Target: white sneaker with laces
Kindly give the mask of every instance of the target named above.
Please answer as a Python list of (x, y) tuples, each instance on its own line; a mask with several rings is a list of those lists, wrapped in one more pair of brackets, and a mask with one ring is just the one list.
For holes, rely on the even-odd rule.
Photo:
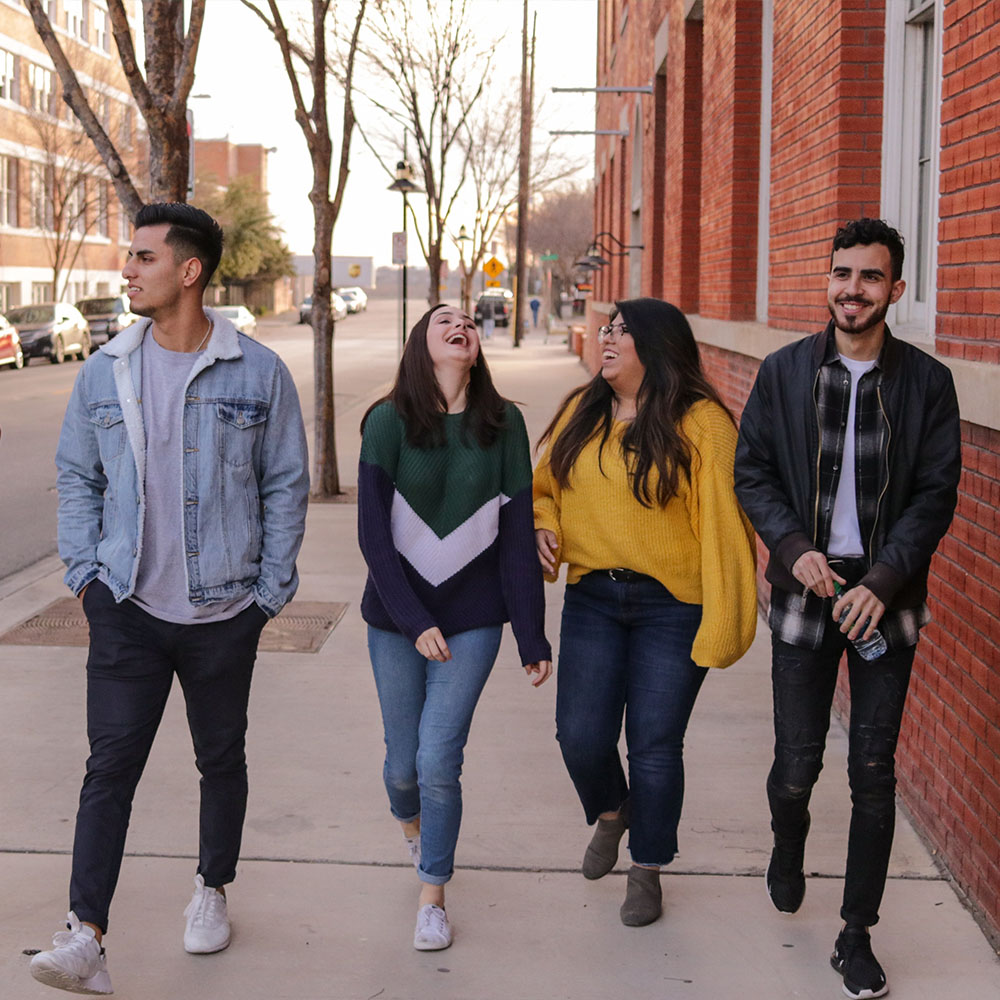
[(414, 938), (414, 948), (423, 951), (433, 951), (447, 949), (452, 943), (452, 932), (446, 912), (443, 908), (433, 904), (425, 904), (419, 908)]
[(40, 952), (33, 957), (30, 964), (30, 972), (37, 981), (52, 987), (80, 994), (103, 995), (113, 993), (104, 950), (97, 941), (93, 928), (81, 924), (72, 910), (67, 917), (68, 930), (55, 933), (53, 940), (54, 949)]
[(403, 837), (409, 853), (410, 859), (415, 868), (419, 869), (421, 861), (421, 853), (420, 836), (419, 833), (414, 837)]
[(227, 912), (227, 902), (225, 896), (214, 888), (206, 886), (202, 875), (195, 875), (195, 890), (191, 900), (184, 912), (187, 921), (184, 936), (184, 947), (186, 952), (194, 954), (206, 954), (218, 952), (226, 948), (230, 944), (231, 930)]

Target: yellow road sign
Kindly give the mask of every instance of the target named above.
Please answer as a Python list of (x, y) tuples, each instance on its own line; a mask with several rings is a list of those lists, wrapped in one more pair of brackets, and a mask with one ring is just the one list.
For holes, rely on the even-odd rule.
[(498, 279), (485, 280), (485, 287), (500, 287), (501, 283)]
[(495, 257), (492, 257), (483, 264), (483, 271), (492, 278), (495, 278), (505, 269), (503, 264)]

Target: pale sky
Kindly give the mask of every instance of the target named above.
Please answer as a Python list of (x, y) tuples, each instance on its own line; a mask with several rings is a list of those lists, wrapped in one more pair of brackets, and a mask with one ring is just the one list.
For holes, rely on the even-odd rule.
[[(190, 101), (197, 138), (229, 138), (232, 143), (258, 143), (278, 150), (269, 157), (270, 206), (294, 254), (312, 253), (312, 208), (307, 196), (313, 179), (305, 141), (293, 117), (291, 92), (277, 45), (260, 21), (237, 0), (208, 0), (193, 93), (211, 96)], [(595, 81), (597, 0), (529, 0), (529, 20), (537, 12), (536, 99), (544, 95), (544, 129), (590, 129), (594, 128), (593, 94), (551, 94), (551, 86), (593, 86)], [(374, 256), (376, 267), (391, 262), (391, 232), (401, 227), (402, 204), (400, 195), (385, 190), (390, 181), (356, 134), (352, 144), (351, 173), (341, 213), (334, 234), (334, 254)], [(520, 77), (522, 0), (471, 0), (474, 19), (484, 33), (507, 34), (495, 64), (499, 79)], [(559, 150), (584, 162), (581, 179), (592, 177), (594, 137), (561, 136)], [(281, 0), (283, 14), (291, 21), (297, 10), (309, 10), (304, 0)], [(423, 263), (418, 244), (411, 233), (409, 251), (411, 264)], [(339, 157), (339, 125), (334, 124), (334, 184)], [(456, 230), (465, 221), (457, 208), (450, 221)], [(340, 103), (335, 88), (330, 87), (331, 107)], [(356, 101), (356, 114), (369, 113), (363, 101)], [(456, 248), (447, 246), (444, 253), (456, 262)]]

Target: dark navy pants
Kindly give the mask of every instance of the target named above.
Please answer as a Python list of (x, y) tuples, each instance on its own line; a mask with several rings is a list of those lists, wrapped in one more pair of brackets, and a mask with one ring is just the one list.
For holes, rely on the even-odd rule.
[(119, 875), (134, 794), (151, 748), (176, 672), (182, 685), (200, 780), (200, 871), (208, 886), (219, 887), (234, 880), (247, 801), (245, 742), (250, 684), (260, 633), (268, 618), (255, 603), (229, 621), (179, 625), (156, 619), (128, 600), (117, 605), (109, 589), (96, 579), (86, 590), (83, 601), (90, 627), (90, 647), (87, 665), (87, 718), (90, 752), (77, 815), (69, 903), (79, 919), (107, 929), (109, 909)]
[(841, 916), (846, 922), (868, 926), (875, 925), (884, 889), (894, 832), (895, 786), (894, 760), (915, 646), (888, 652), (874, 661), (863, 660), (832, 620), (827, 623), (821, 648), (815, 651), (772, 639), (772, 670), (775, 736), (775, 760), (766, 782), (774, 832), (791, 838), (802, 832), (810, 796), (821, 769), (839, 663), (846, 648), (851, 698), (848, 769), (852, 801), (844, 893)]

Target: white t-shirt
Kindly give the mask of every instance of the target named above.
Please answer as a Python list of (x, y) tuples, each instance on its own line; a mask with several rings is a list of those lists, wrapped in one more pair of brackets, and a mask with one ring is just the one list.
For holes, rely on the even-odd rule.
[(841, 354), (840, 359), (851, 375), (851, 391), (844, 438), (844, 444), (838, 486), (834, 501), (828, 555), (832, 557), (852, 558), (864, 556), (864, 547), (860, 532), (857, 509), (855, 465), (856, 407), (858, 383), (863, 375), (874, 367), (876, 360), (858, 361), (848, 358)]

